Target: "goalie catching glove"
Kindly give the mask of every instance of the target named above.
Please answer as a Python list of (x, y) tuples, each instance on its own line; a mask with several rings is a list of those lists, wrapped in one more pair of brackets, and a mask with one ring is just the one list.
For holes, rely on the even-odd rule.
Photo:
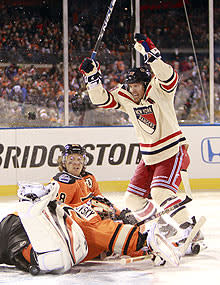
[(132, 214), (131, 209), (130, 211), (127, 207), (126, 209), (123, 209), (118, 216), (115, 217), (117, 218), (115, 219), (120, 220), (125, 224), (129, 224), (134, 225), (138, 222), (134, 215)]
[(161, 59), (160, 52), (155, 46), (153, 42), (149, 38), (142, 34), (136, 33), (134, 38), (136, 42), (134, 46), (134, 48), (144, 56), (144, 62), (147, 63), (151, 63), (156, 59)]
[(101, 79), (100, 66), (98, 62), (90, 58), (85, 58), (82, 62), (79, 68), (79, 71), (83, 74), (85, 82), (87, 86), (87, 88), (91, 89), (95, 87), (100, 83), (101, 83)]
[(92, 208), (99, 214), (102, 219), (109, 219), (107, 218), (114, 220), (121, 221), (125, 224), (129, 224), (134, 225), (138, 222), (132, 213), (128, 208), (124, 209), (121, 211), (114, 206), (107, 198), (99, 196), (94, 196), (90, 201)]
[(115, 214), (116, 210), (114, 207), (114, 206), (107, 198), (99, 196), (94, 196), (90, 201), (92, 208), (98, 213), (102, 220), (107, 219), (115, 219)]

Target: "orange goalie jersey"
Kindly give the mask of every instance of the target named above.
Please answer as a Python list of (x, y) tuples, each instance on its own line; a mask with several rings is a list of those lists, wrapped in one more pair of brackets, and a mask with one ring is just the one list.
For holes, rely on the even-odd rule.
[(143, 245), (144, 241), (142, 236), (139, 231), (139, 228), (135, 226), (114, 221), (110, 219), (102, 220), (98, 214), (88, 205), (85, 203), (81, 205), (73, 208), (69, 205), (61, 204), (63, 208), (80, 227), (83, 231), (88, 245), (88, 253), (86, 257), (83, 261), (90, 260), (96, 257), (100, 254), (105, 251), (113, 252), (122, 255), (128, 255), (132, 256), (141, 255), (141, 256), (147, 254), (142, 250), (140, 250)]
[[(113, 252), (122, 255), (129, 255), (133, 256), (140, 255), (144, 255), (148, 254), (147, 251), (142, 249), (146, 242), (146, 237), (140, 233), (138, 227), (117, 222), (109, 219), (103, 220), (100, 217), (89, 205), (85, 204), (73, 208), (65, 204), (57, 204), (53, 202), (48, 205), (49, 212), (53, 213), (52, 218), (56, 220), (57, 224), (63, 221), (70, 239), (74, 242), (71, 232), (71, 227), (73, 220), (79, 225), (83, 232), (88, 246), (88, 252), (84, 259), (81, 262), (93, 259), (98, 256), (103, 252)], [(15, 265), (20, 269), (27, 271), (29, 271), (30, 263), (36, 262), (33, 256), (33, 249), (27, 234), (17, 213), (7, 215), (0, 223), (1, 242), (0, 253), (0, 263), (5, 263), (11, 265)], [(56, 207), (62, 207), (65, 211), (62, 219), (57, 219), (57, 213), (61, 214), (62, 212), (56, 211)], [(20, 257), (16, 259), (11, 257), (16, 256)], [(42, 215), (46, 215), (44, 210)], [(47, 236), (50, 240), (51, 236)]]
[(60, 187), (58, 194), (57, 199), (63, 203), (71, 205), (73, 207), (80, 205), (85, 202), (88, 200), (87, 199), (91, 198), (91, 195), (97, 196), (98, 195), (102, 195), (99, 188), (98, 184), (93, 174), (86, 172), (85, 173), (82, 177), (77, 177), (70, 174), (66, 172), (61, 172), (56, 174), (53, 178), (53, 179), (59, 183)]

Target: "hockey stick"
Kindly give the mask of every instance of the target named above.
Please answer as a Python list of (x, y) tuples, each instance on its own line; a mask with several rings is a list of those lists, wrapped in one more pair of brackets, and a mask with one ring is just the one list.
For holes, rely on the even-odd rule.
[(192, 198), (192, 194), (191, 187), (189, 182), (189, 178), (187, 170), (181, 170), (180, 172), (182, 180), (182, 181), (186, 195), (190, 197), (191, 198)]
[(137, 223), (136, 222), (136, 226), (139, 226), (145, 223), (160, 217), (165, 214), (169, 213), (171, 211), (175, 210), (175, 209), (180, 207), (192, 201), (192, 197), (191, 199), (190, 197), (186, 195), (185, 199), (179, 203), (172, 206), (160, 212), (153, 215), (152, 216), (145, 219)]
[(87, 263), (92, 263), (107, 264), (118, 263), (124, 265), (136, 262), (141, 261), (147, 260), (152, 258), (154, 256), (151, 254), (147, 255), (134, 257), (124, 257), (115, 259), (103, 260), (91, 260), (84, 262)]
[(109, 7), (105, 18), (102, 26), (97, 40), (93, 51), (91, 57), (91, 59), (95, 59), (96, 55), (97, 52), (100, 46), (104, 33), (108, 23), (114, 7), (116, 0), (111, 0), (110, 6)]
[(200, 229), (206, 221), (206, 219), (203, 215), (195, 225), (187, 238), (184, 244), (180, 249), (181, 256), (184, 256), (188, 248), (192, 242), (194, 238)]
[(133, 257), (123, 258), (120, 260), (120, 264), (124, 264), (123, 265), (136, 262), (138, 261), (142, 261), (150, 259), (154, 256), (150, 254), (149, 255), (141, 256)]

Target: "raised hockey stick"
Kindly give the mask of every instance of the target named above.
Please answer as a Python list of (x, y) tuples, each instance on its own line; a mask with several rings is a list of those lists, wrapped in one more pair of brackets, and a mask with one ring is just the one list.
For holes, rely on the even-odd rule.
[(145, 223), (160, 217), (165, 214), (169, 213), (171, 211), (175, 210), (175, 209), (180, 207), (192, 201), (192, 197), (191, 199), (190, 197), (186, 195), (185, 199), (179, 203), (172, 206), (160, 212), (153, 215), (152, 216), (145, 219), (137, 223), (136, 222), (136, 226), (139, 226)]
[(194, 238), (199, 231), (200, 229), (206, 221), (206, 219), (203, 215), (195, 225), (187, 238), (184, 244), (180, 249), (181, 256), (184, 256), (188, 248), (192, 242)]
[(95, 45), (94, 49), (91, 56), (91, 59), (95, 59), (96, 55), (97, 52), (100, 46), (104, 33), (108, 23), (114, 7), (116, 0), (111, 0), (110, 6), (109, 7), (105, 18), (103, 24), (99, 33), (98, 38)]

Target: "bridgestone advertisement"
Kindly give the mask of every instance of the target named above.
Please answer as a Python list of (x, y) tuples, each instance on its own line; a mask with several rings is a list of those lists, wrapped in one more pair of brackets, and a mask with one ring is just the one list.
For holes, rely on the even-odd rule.
[[(141, 158), (139, 147), (133, 127), (85, 127), (81, 128), (73, 127), (65, 128), (20, 129), (0, 129), (0, 166), (1, 180), (0, 185), (16, 185), (18, 181), (33, 181), (42, 183), (46, 183), (58, 172), (57, 163), (57, 159), (66, 144), (71, 143), (78, 143), (84, 146), (88, 152), (87, 163), (87, 170), (94, 173), (98, 181), (113, 181), (128, 180), (132, 177), (134, 170)], [(189, 143), (189, 152), (191, 159), (191, 164), (189, 170), (189, 174), (190, 178), (219, 178), (220, 168), (220, 126), (184, 126), (182, 129)]]

